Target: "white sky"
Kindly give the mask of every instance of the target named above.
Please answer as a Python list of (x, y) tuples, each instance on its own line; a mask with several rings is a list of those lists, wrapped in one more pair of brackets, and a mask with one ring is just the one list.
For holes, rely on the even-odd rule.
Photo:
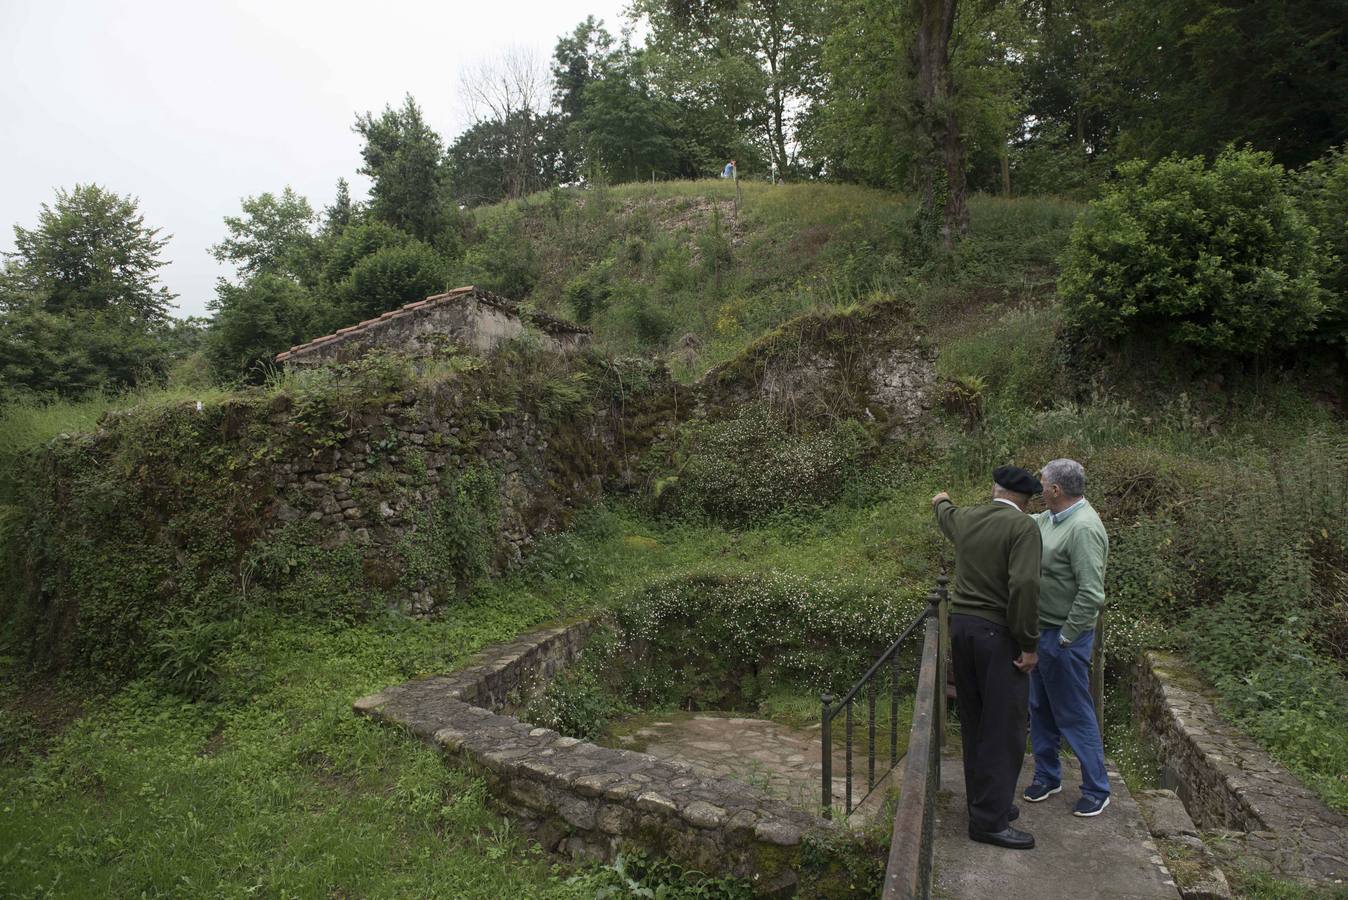
[(34, 226), (41, 203), (53, 201), (56, 188), (91, 182), (138, 198), (146, 223), (172, 236), (161, 278), (178, 295), (178, 315), (203, 314), (217, 276), (228, 273), (205, 250), (224, 236), (223, 215), (238, 214), (240, 198), (292, 185), (318, 210), (331, 200), (337, 178), (346, 176), (359, 200), (369, 185), (357, 175), (360, 143), (350, 129), (357, 113), (399, 104), (409, 91), (448, 143), (467, 124), (457, 80), (465, 68), (511, 45), (534, 50), (547, 61), (558, 37), (591, 13), (617, 35), (625, 0), (497, 0), (493, 2), (435, 2), (323, 0), (0, 0), (0, 100), (5, 131), (0, 137), (0, 250), (13, 250), (12, 225)]

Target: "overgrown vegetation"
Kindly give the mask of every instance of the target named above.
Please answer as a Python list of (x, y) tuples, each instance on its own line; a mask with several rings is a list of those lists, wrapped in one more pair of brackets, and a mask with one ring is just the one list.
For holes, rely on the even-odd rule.
[(811, 718), (817, 714), (817, 697), (824, 691), (844, 692), (875, 656), (924, 606), (914, 585), (903, 595), (867, 592), (837, 579), (814, 580), (769, 570), (750, 577), (699, 573), (656, 582), (618, 599), (577, 664), (553, 681), (530, 709), (530, 719), (570, 735), (595, 740), (615, 717), (638, 710), (737, 710), (757, 712), (778, 707), (785, 696), (807, 697)]
[[(1142, 647), (1171, 647), (1187, 655), (1221, 694), (1225, 710), (1334, 805), (1345, 809), (1344, 759), (1345, 431), (1337, 399), (1314, 371), (1224, 365), (1220, 375), (1159, 348), (1134, 345), (1079, 352), (1054, 293), (1054, 260), (1080, 207), (1050, 200), (974, 202), (974, 235), (949, 258), (913, 251), (904, 200), (855, 188), (810, 185), (747, 189), (727, 258), (699, 270), (714, 231), (703, 185), (666, 184), (567, 193), (518, 204), (514, 228), (536, 247), (536, 303), (557, 310), (585, 295), (605, 349), (659, 351), (686, 377), (733, 357), (794, 315), (902, 303), (937, 346), (948, 402), (927, 442), (877, 447), (863, 422), (791, 428), (761, 409), (718, 420), (687, 419), (648, 460), (636, 494), (585, 513), (506, 578), (482, 577), (494, 473), (485, 467), (456, 476), (454, 509), (426, 510), (429, 540), (400, 550), (411, 564), (437, 567), (452, 559), (462, 596), (443, 619), (417, 623), (384, 611), (397, 583), (372, 589), (357, 553), (323, 547), (300, 525), (241, 557), (227, 523), (248, 521), (247, 453), (268, 454), (285, 435), (221, 443), (218, 433), (260, 422), (282, 403), (305, 440), (338, 441), (366, 405), (413, 390), (489, 418), (520, 409), (563, 423), (598, 402), (620, 404), (659, 379), (656, 367), (596, 356), (576, 370), (511, 347), (489, 361), (453, 354), (419, 367), (379, 356), (342, 372), (293, 374), (241, 395), (182, 391), (56, 407), (8, 406), (1, 447), (5, 546), (59, 554), (70, 574), (48, 588), (51, 602), (91, 602), (91, 617), (75, 621), (87, 672), (116, 670), (124, 681), (72, 687), (89, 711), (67, 728), (31, 711), (43, 682), (28, 674), (29, 630), (7, 612), (4, 651), (11, 686), (0, 698), (0, 763), (14, 789), (1, 808), (6, 863), (21, 890), (76, 894), (319, 892), (341, 889), (359, 896), (588, 896), (654, 870), (630, 860), (623, 872), (556, 870), (489, 809), (479, 782), (442, 769), (433, 754), (348, 714), (352, 697), (446, 666), (537, 622), (613, 608), (613, 621), (651, 645), (655, 675), (638, 685), (609, 685), (583, 667), (556, 683), (550, 722), (583, 735), (635, 704), (742, 705), (788, 719), (830, 671), (846, 681), (857, 634), (878, 642), (907, 618), (948, 551), (932, 531), (926, 499), (946, 488), (962, 503), (984, 498), (989, 469), (1008, 460), (1032, 467), (1063, 454), (1082, 460), (1112, 539), (1108, 654), (1111, 678), (1123, 678)], [(88, 431), (105, 411), (134, 402), (109, 423), (123, 438), (105, 453), (85, 439), (57, 441), (46, 464), (63, 466), (62, 509), (33, 499), (23, 461), (58, 434)], [(175, 552), (117, 524), (172, 494), (188, 514), (161, 525)], [(694, 626), (728, 649), (723, 668), (669, 666)], [(658, 339), (637, 329), (627, 285), (639, 287), (672, 326)], [(1127, 703), (1112, 706), (1111, 746), (1144, 772), (1147, 760), (1118, 743)], [(387, 446), (382, 464), (416, 472), (416, 454)], [(172, 611), (159, 602), (167, 578), (192, 611)], [(771, 644), (772, 664), (754, 669), (749, 650)], [(651, 264), (656, 242), (685, 263)], [(292, 834), (283, 849), (267, 835)]]
[[(1118, 180), (1108, 186), (1074, 230), (1059, 288), (1073, 324), (1105, 340), (1135, 334), (1210, 354), (1260, 355), (1308, 345), (1327, 321), (1331, 327), (1342, 319), (1342, 298), (1321, 288), (1322, 273), (1334, 263), (1323, 252), (1310, 216), (1296, 202), (1292, 177), (1265, 152), (1226, 150), (1209, 168), (1202, 158), (1168, 159), (1150, 168), (1139, 160), (1120, 167)], [(1338, 346), (1344, 337), (1334, 332), (1322, 338)], [(1319, 192), (1307, 192), (1313, 206), (1323, 201)]]

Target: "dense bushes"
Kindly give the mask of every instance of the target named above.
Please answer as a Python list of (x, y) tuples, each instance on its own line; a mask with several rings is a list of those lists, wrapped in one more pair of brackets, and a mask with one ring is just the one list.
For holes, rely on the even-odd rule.
[(377, 316), (384, 312), (443, 291), (447, 288), (448, 270), (442, 258), (426, 245), (413, 241), (401, 246), (383, 248), (357, 262), (338, 289), (352, 322)]
[(206, 354), (212, 374), (220, 383), (240, 379), (259, 384), (272, 368), (272, 357), (278, 352), (308, 339), (316, 329), (319, 314), (308, 291), (288, 277), (267, 273), (255, 277), (240, 287), (223, 282), (217, 286), (217, 298), (211, 303), (215, 314), (206, 342)]
[(810, 692), (845, 689), (923, 607), (920, 598), (865, 593), (842, 585), (770, 571), (752, 577), (703, 574), (659, 580), (623, 599), (607, 617), (605, 630), (593, 638), (580, 663), (554, 682), (530, 711), (536, 721), (575, 736), (592, 738), (602, 732), (610, 717), (633, 708), (755, 709), (764, 698), (781, 689)]
[(749, 405), (734, 417), (692, 428), (682, 439), (690, 443), (684, 448), (666, 446), (662, 451), (673, 455), (680, 466), (677, 475), (657, 482), (657, 499), (661, 509), (673, 515), (700, 515), (726, 524), (749, 525), (780, 512), (805, 510), (836, 498), (862, 462), (872, 442), (863, 426), (851, 420), (804, 433), (789, 430), (783, 418), (764, 405)]
[(1150, 168), (1139, 160), (1119, 166), (1118, 176), (1074, 228), (1058, 287), (1069, 317), (1079, 327), (1109, 339), (1129, 334), (1154, 335), (1197, 350), (1244, 355), (1262, 354), (1306, 343), (1324, 317), (1327, 303), (1320, 280), (1325, 261), (1312, 226), (1294, 199), (1291, 176), (1267, 154), (1248, 150), (1226, 150), (1209, 166), (1201, 159), (1168, 158)]

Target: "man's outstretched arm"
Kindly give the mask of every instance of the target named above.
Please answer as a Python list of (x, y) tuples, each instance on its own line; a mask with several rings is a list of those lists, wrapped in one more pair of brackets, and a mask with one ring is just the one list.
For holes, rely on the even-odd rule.
[(948, 540), (955, 541), (955, 521), (957, 508), (950, 499), (948, 492), (942, 491), (934, 496), (931, 501), (938, 526)]

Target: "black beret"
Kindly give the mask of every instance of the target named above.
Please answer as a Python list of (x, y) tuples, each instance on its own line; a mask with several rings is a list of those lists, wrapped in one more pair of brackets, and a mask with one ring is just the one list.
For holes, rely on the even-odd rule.
[(1042, 486), (1039, 480), (1030, 472), (1022, 467), (1007, 465), (995, 469), (993, 473), (993, 479), (996, 484), (1010, 491), (1023, 494), (1031, 495), (1042, 492)]

